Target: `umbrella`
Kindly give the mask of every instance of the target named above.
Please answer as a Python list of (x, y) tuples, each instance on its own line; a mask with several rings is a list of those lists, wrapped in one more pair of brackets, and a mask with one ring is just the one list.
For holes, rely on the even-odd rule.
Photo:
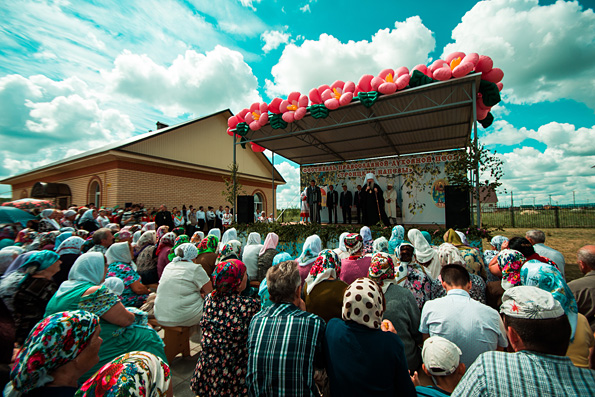
[(1, 204), (4, 206), (15, 207), (24, 210), (38, 208), (41, 210), (54, 207), (54, 205), (51, 201), (28, 198), (23, 199), (15, 200)]
[(0, 224), (4, 224), (15, 223), (19, 222), (25, 226), (27, 221), (32, 219), (36, 219), (36, 217), (29, 213), (23, 210), (17, 208), (6, 206), (2, 206), (0, 209)]

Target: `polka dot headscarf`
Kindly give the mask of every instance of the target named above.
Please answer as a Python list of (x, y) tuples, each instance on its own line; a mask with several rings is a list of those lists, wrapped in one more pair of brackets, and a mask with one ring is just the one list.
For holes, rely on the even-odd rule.
[(346, 289), (343, 300), (342, 319), (346, 321), (352, 321), (373, 329), (380, 329), (383, 314), (385, 307), (384, 296), (379, 286), (373, 281), (367, 278), (360, 278), (356, 280)]

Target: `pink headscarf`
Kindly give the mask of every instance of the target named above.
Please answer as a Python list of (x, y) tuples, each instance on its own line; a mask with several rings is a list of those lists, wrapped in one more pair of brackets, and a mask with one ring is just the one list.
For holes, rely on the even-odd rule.
[(258, 256), (262, 256), (268, 249), (275, 249), (277, 246), (279, 238), (277, 234), (270, 232), (272, 233), (268, 233), (262, 248), (261, 249)]

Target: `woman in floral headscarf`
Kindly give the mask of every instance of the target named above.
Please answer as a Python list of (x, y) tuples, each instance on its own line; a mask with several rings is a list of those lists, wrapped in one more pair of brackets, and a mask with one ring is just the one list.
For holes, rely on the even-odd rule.
[(502, 245), (510, 240), (506, 237), (501, 235), (497, 235), (491, 239), (490, 243), (493, 249), (484, 251), (483, 257), (484, 261), (484, 265), (486, 270), (487, 276), (487, 282), (496, 281), (500, 281), (500, 277), (496, 276), (489, 271), (489, 266), (492, 261), (498, 254), (503, 248)]
[(171, 327), (180, 326), (189, 327), (198, 325), (203, 314), (204, 297), (212, 291), (212, 285), (209, 277), (200, 265), (196, 265), (193, 261), (197, 256), (199, 250), (191, 243), (183, 243), (175, 249), (176, 256), (173, 260), (164, 270), (158, 286), (154, 309), (156, 318), (161, 325)]
[(103, 284), (106, 273), (105, 255), (93, 252), (81, 255), (74, 264), (69, 274), (69, 280), (63, 283), (46, 307), (46, 315), (62, 311), (79, 309), (91, 312), (100, 317), (101, 328), (100, 336), (103, 340), (99, 353), (99, 362), (78, 379), (80, 383), (84, 382), (105, 364), (109, 362), (123, 353), (142, 349), (166, 360), (162, 341), (157, 332), (148, 326), (146, 313), (134, 308), (125, 308), (120, 300)]
[(309, 273), (312, 265), (317, 258), (319, 254), (322, 249), (322, 241), (318, 235), (314, 234), (306, 238), (305, 242), (304, 242), (301, 254), (296, 260), (302, 281), (302, 286)]
[(52, 209), (46, 209), (40, 212), (41, 217), (38, 228), (38, 231), (42, 232), (57, 231), (61, 228), (59, 224), (54, 218), (58, 215), (56, 215), (56, 210)]
[(210, 234), (202, 240), (198, 247), (198, 255), (194, 263), (200, 264), (208, 275), (211, 276), (216, 264), (218, 253), (217, 255), (218, 239), (215, 235)]
[(589, 368), (589, 349), (593, 348), (595, 344), (595, 339), (587, 318), (582, 314), (578, 313), (578, 307), (574, 296), (559, 270), (551, 265), (543, 263), (537, 260), (529, 260), (522, 267), (520, 271), (520, 284), (527, 286), (534, 286), (551, 293), (555, 299), (559, 302), (568, 318), (571, 329), (570, 344), (566, 354), (572, 361), (575, 366), (585, 368)]
[(385, 253), (376, 253), (372, 258), (371, 264), (369, 270), (368, 277), (379, 285), (383, 291), (386, 304), (386, 307), (383, 318), (389, 320), (394, 326), (403, 343), (409, 369), (413, 371), (417, 370), (421, 364), (421, 358), (420, 351), (418, 347), (422, 342), (422, 335), (419, 331), (420, 317), (420, 312), (416, 300), (409, 290), (397, 284), (395, 277), (394, 264), (391, 256)]
[(175, 243), (177, 236), (172, 232), (168, 232), (160, 239), (157, 247), (155, 253), (157, 257), (157, 269), (158, 277), (160, 278), (164, 268), (170, 263), (169, 254)]
[(248, 279), (245, 266), (240, 260), (232, 259), (218, 264), (212, 275), (214, 292), (206, 298), (201, 326), (203, 331), (202, 348), (191, 383), (191, 388), (195, 394), (202, 396), (247, 396), (248, 392), (245, 381), (247, 372), (248, 352), (248, 346), (247, 342), (249, 325), (252, 318), (260, 309), (258, 301), (253, 298), (239, 295), (246, 287)]
[[(390, 321), (382, 319), (385, 311), (385, 299), (381, 289), (375, 282), (367, 278), (356, 279), (346, 290), (343, 298), (342, 319), (334, 318), (329, 321), (325, 333), (325, 361), (332, 364), (327, 367), (331, 395), (342, 396), (358, 395), (362, 396), (377, 395), (391, 395), (416, 396), (415, 388), (410, 378), (404, 348), (402, 343)], [(373, 379), (373, 382), (362, 382), (362, 379)]]
[(97, 373), (83, 384), (74, 396), (81, 397), (100, 397), (135, 396), (158, 397), (173, 394), (170, 369), (167, 363), (153, 354), (143, 351), (133, 351), (122, 355), (101, 367)]
[(14, 367), (10, 375), (11, 380), (4, 390), (4, 396), (73, 396), (78, 388), (77, 379), (90, 369), (99, 361), (98, 354), (101, 342), (99, 335), (99, 318), (94, 314), (80, 310), (55, 313), (38, 322), (28, 337), (16, 358)]
[(170, 262), (175, 258), (175, 248), (176, 248), (182, 244), (191, 242), (188, 236), (184, 234), (180, 234), (175, 240), (174, 245), (171, 249), (169, 253), (168, 258)]
[(506, 290), (520, 284), (520, 269), (526, 261), (525, 257), (521, 252), (510, 249), (503, 249), (498, 254), (491, 262), (489, 270), (494, 275), (498, 277), (498, 281), (488, 282), (486, 286), (486, 304), (495, 309), (499, 309), (502, 302), (501, 298)]
[(137, 266), (137, 272), (141, 278), (141, 282), (146, 285), (159, 283), (159, 279), (157, 269), (157, 265), (158, 259), (155, 253), (156, 252), (157, 244), (156, 231), (152, 230), (144, 231), (135, 248), (135, 262)]
[(385, 237), (381, 237), (376, 239), (375, 239), (372, 245), (372, 253), (368, 255), (371, 257), (375, 254), (380, 252), (389, 254), (388, 241)]
[(481, 253), (476, 249), (464, 244), (459, 234), (452, 229), (449, 229), (444, 236), (444, 242), (448, 242), (458, 248), (465, 260), (467, 271), (468, 269), (469, 274), (476, 274), (482, 277), (484, 280), (487, 279), (487, 274)]
[(364, 277), (368, 274), (368, 270), (371, 262), (371, 257), (367, 256), (362, 256), (364, 247), (362, 235), (355, 233), (350, 233), (345, 239), (345, 244), (347, 249), (350, 254), (348, 258), (342, 260), (341, 265), (342, 269), (340, 277), (345, 283), (350, 284), (357, 278)]
[(71, 236), (66, 239), (56, 248), (56, 252), (60, 257), (61, 263), (59, 272), (54, 276), (54, 280), (58, 286), (68, 279), (68, 274), (72, 266), (81, 253), (82, 248), (85, 242), (85, 240), (77, 236)]
[[(438, 249), (438, 255), (441, 267), (452, 264), (456, 264), (466, 268), (466, 263), (459, 250), (453, 245), (449, 243), (442, 243)], [(486, 304), (486, 283), (479, 275), (469, 273), (472, 286), (470, 291), (468, 291), (471, 298), (480, 302)], [(442, 280), (440, 276), (432, 281), (432, 299), (439, 298), (448, 295), (442, 284)]]
[(328, 249), (324, 249), (320, 253), (313, 265), (308, 276), (305, 281), (303, 290), (302, 297), (306, 305), (306, 311), (316, 314), (322, 318), (327, 322), (332, 318), (340, 318), (344, 291), (348, 285), (343, 281), (338, 279), (341, 273), (341, 262), (336, 253)]
[(44, 316), (46, 306), (58, 287), (53, 278), (60, 268), (60, 256), (54, 252), (45, 250), (33, 254), (22, 264), (18, 270), (1, 281), (0, 288), (0, 293), (7, 307), (12, 308), (16, 329), (16, 343), (23, 343), (30, 331)]
[(220, 244), (220, 251), (216, 263), (222, 262), (231, 259), (241, 259), (242, 245), (240, 241), (236, 240), (231, 240), (221, 246)]
[(127, 242), (121, 243), (113, 243), (108, 249), (105, 255), (108, 266), (106, 277), (117, 277), (121, 279), (125, 286), (124, 292), (121, 294), (120, 299), (125, 306), (140, 307), (144, 304), (148, 297), (150, 290), (142, 283), (139, 275), (136, 270), (136, 266), (133, 261), (132, 246)]
[(427, 273), (425, 268), (417, 263), (413, 258), (415, 251), (414, 245), (404, 241), (395, 251), (395, 255), (398, 261), (395, 265), (395, 272), (397, 283), (408, 289), (413, 295), (418, 305), (420, 312), (425, 302), (432, 299), (431, 291), (432, 279)]
[(372, 235), (371, 230), (368, 226), (363, 226), (360, 230), (360, 234), (363, 240), (363, 255), (370, 254), (372, 253), (373, 249), (372, 245), (373, 243), (373, 239)]

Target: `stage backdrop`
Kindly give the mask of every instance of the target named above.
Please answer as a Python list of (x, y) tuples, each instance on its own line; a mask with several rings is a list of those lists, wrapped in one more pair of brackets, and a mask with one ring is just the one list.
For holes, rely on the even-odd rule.
[[(375, 174), (381, 188), (385, 191), (388, 183), (392, 182), (398, 197), (398, 204), (402, 211), (402, 217), (398, 223), (411, 224), (445, 224), (445, 212), (444, 207), (445, 187), (448, 183), (444, 171), (446, 162), (453, 160), (457, 153), (456, 151), (445, 152), (408, 156), (399, 156), (377, 159), (373, 159), (300, 167), (301, 185), (302, 192), (313, 178), (321, 188), (323, 200), (322, 204), (321, 217), (324, 222), (328, 221), (328, 212), (326, 208), (326, 193), (329, 185), (333, 185), (335, 190), (340, 194), (343, 182), (347, 185), (347, 189), (354, 194), (358, 184), (363, 186), (365, 175), (371, 171)], [(342, 210), (338, 207), (339, 222), (342, 222)], [(352, 213), (355, 215), (355, 206)]]

